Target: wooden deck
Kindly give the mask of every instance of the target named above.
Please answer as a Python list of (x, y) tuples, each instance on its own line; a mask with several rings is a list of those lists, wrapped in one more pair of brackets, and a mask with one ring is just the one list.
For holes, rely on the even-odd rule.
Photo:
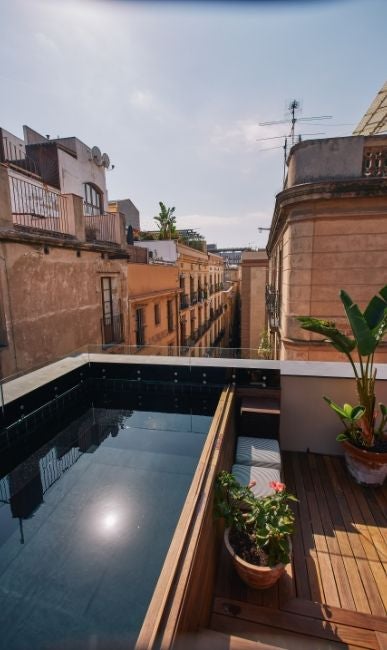
[(295, 505), (297, 529), (293, 539), (293, 560), (286, 573), (275, 587), (265, 591), (254, 591), (246, 587), (234, 572), (228, 557), (223, 548), (219, 563), (211, 621), (212, 646), (218, 648), (281, 648), (300, 650), (351, 648), (387, 649), (387, 590), (386, 577), (387, 555), (387, 487), (372, 489), (356, 485), (348, 476), (342, 458), (311, 454), (285, 453), (283, 457), (285, 481), (289, 490), (297, 495), (299, 502)]

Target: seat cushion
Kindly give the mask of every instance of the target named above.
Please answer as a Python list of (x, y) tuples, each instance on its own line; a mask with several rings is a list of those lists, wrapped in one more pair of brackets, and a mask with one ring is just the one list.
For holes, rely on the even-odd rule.
[(278, 441), (274, 439), (246, 437), (241, 436), (237, 438), (237, 445), (235, 459), (235, 463), (239, 465), (250, 465), (259, 466), (281, 470), (281, 459)]
[(251, 481), (255, 481), (257, 483), (251, 489), (254, 495), (259, 498), (274, 494), (275, 490), (268, 485), (272, 482), (281, 482), (281, 477), (280, 472), (276, 469), (264, 467), (248, 466), (245, 465), (233, 464), (231, 472), (238, 482), (243, 486), (247, 486)]

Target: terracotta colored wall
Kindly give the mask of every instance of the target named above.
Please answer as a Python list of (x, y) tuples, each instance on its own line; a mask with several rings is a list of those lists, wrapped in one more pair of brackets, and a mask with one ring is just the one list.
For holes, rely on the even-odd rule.
[(241, 344), (242, 348), (253, 349), (257, 349), (259, 345), (262, 333), (266, 327), (265, 287), (267, 280), (267, 274), (268, 262), (266, 253), (262, 251), (256, 252), (247, 252), (242, 255), (241, 305)]
[[(177, 266), (132, 264), (128, 269), (129, 330), (129, 344), (136, 347), (136, 309), (143, 308), (145, 330), (144, 328), (145, 345), (140, 351), (145, 354), (166, 354), (165, 347), (178, 345), (178, 291), (179, 287)], [(167, 304), (168, 300), (173, 300), (173, 329), (171, 333), (168, 329)], [(155, 323), (155, 305), (159, 305), (160, 313), (160, 324)]]

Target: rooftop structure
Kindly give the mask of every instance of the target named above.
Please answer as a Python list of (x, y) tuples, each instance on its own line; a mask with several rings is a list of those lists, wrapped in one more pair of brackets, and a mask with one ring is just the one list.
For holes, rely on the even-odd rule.
[(387, 80), (373, 101), (365, 114), (355, 129), (352, 135), (371, 135), (385, 133), (387, 132)]

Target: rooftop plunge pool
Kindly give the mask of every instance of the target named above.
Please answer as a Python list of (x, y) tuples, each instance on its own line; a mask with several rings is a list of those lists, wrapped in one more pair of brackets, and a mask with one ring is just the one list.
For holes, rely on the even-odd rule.
[(83, 382), (55, 397), (56, 409), (49, 401), (3, 428), (0, 462), (0, 612), (1, 646), (10, 650), (87, 649), (110, 650), (133, 647), (139, 632), (200, 458), (222, 388), (162, 387), (158, 384), (134, 385), (123, 394), (118, 387), (98, 389)]

